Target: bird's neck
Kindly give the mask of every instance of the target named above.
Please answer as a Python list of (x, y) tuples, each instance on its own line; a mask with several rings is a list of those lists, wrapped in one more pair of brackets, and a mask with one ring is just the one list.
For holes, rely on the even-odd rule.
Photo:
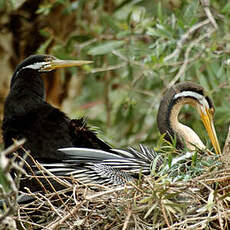
[(194, 105), (190, 99), (188, 98), (186, 102), (185, 101), (176, 103), (173, 107), (171, 111), (171, 113), (169, 117), (169, 122), (171, 129), (174, 133), (173, 136), (175, 135), (177, 136), (177, 140), (179, 143), (179, 145), (183, 146), (184, 144), (182, 143), (185, 143), (186, 147), (190, 150), (195, 150), (196, 146), (197, 147), (204, 150), (205, 146), (197, 134), (189, 127), (179, 122), (178, 117), (183, 104), (190, 104), (194, 106)]
[(11, 86), (10, 91), (5, 103), (4, 111), (5, 117), (20, 116), (24, 115), (24, 114), (33, 110), (40, 106), (41, 103), (44, 103), (45, 97), (45, 91), (43, 79), (41, 77), (39, 73), (31, 73), (30, 75), (28, 71), (26, 71), (26, 74), (20, 73), (20, 74)]
[(36, 72), (34, 72), (31, 70), (26, 70), (25, 68), (25, 70), (18, 73), (17, 81), (14, 82), (10, 89), (10, 94), (12, 94), (15, 96), (13, 97), (18, 97), (22, 98), (23, 96), (26, 97), (22, 99), (29, 99), (29, 97), (32, 97), (35, 101), (40, 100), (44, 100), (45, 98), (45, 89), (43, 80), (40, 73)]

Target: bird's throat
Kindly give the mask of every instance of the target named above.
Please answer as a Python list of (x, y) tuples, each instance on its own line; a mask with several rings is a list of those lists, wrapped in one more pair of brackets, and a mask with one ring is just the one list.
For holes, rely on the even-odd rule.
[[(171, 111), (170, 118), (169, 117), (170, 121), (169, 122), (172, 130), (174, 131), (174, 135), (178, 136), (177, 137), (177, 141), (182, 142), (179, 144), (183, 146), (183, 142), (190, 151), (191, 149), (191, 151), (196, 149), (196, 147), (200, 149), (204, 149), (205, 147), (205, 146), (199, 137), (194, 131), (194, 130), (187, 126), (179, 122), (178, 118), (180, 110), (184, 103), (185, 102), (181, 103), (180, 102), (176, 104), (175, 104), (172, 109)], [(189, 103), (187, 104), (193, 104), (191, 103), (187, 102)]]
[(10, 91), (7, 97), (4, 107), (4, 117), (6, 117), (9, 119), (13, 119), (13, 117), (24, 116), (26, 112), (27, 113), (31, 111), (34, 111), (42, 103), (44, 103), (45, 97), (45, 91), (44, 84), (43, 80), (39, 74), (35, 75), (21, 75), (16, 78), (11, 86)]
[(44, 100), (45, 98), (45, 91), (44, 82), (42, 78), (40, 73), (30, 73), (29, 69), (24, 71), (21, 72), (23, 73), (19, 73), (19, 75), (12, 86), (10, 90), (10, 94), (17, 95), (15, 96), (20, 97), (24, 99), (28, 98), (30, 101), (30, 98), (33, 98), (36, 102), (37, 98), (39, 100)]

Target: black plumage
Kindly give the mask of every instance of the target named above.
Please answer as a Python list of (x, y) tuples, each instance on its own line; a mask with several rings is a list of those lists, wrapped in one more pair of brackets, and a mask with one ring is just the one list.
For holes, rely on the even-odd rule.
[[(27, 142), (23, 145), (25, 149), (30, 151), (34, 159), (43, 163), (60, 162), (64, 159), (66, 159), (66, 154), (57, 150), (60, 148), (67, 147), (83, 147), (99, 149), (110, 151), (110, 146), (98, 138), (95, 133), (88, 128), (83, 118), (79, 119), (70, 119), (61, 111), (45, 101), (45, 89), (43, 80), (41, 74), (54, 69), (64, 67), (80, 65), (88, 62), (74, 61), (62, 61), (52, 56), (46, 55), (33, 55), (24, 60), (21, 64), (18, 65), (13, 75), (10, 86), (10, 91), (6, 99), (4, 107), (4, 116), (2, 128), (5, 147), (7, 147), (13, 143), (13, 139), (18, 139), (25, 138)], [(31, 165), (32, 163), (28, 157), (28, 161)], [(23, 150), (18, 152), (23, 155)]]

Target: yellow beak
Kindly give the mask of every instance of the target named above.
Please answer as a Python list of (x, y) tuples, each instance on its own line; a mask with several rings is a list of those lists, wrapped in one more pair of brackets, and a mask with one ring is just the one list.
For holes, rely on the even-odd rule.
[(46, 63), (48, 64), (45, 64), (42, 68), (43, 71), (49, 71), (60, 68), (72, 67), (77, 66), (81, 66), (86, 64), (90, 64), (94, 62), (92, 61), (76, 60), (67, 60), (53, 59), (55, 60), (51, 60)]
[(201, 119), (205, 127), (205, 128), (207, 131), (209, 137), (215, 150), (216, 154), (221, 154), (221, 150), (220, 147), (216, 133), (213, 121), (213, 114), (209, 112), (206, 108), (206, 114), (202, 112), (201, 113)]

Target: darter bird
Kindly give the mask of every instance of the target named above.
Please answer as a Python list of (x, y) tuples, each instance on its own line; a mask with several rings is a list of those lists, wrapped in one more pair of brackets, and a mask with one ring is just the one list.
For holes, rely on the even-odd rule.
[[(62, 151), (58, 151), (58, 149), (66, 147), (81, 147), (99, 149), (106, 151), (110, 151), (111, 147), (103, 141), (97, 137), (95, 133), (88, 128), (83, 118), (79, 119), (71, 119), (62, 112), (45, 101), (45, 89), (43, 80), (41, 75), (53, 70), (66, 67), (79, 66), (91, 63), (91, 61), (71, 60), (61, 60), (49, 55), (34, 55), (27, 58), (17, 66), (13, 74), (10, 85), (10, 90), (4, 105), (4, 116), (2, 128), (4, 144), (6, 148), (12, 144), (14, 139), (20, 139), (25, 138), (26, 142), (23, 147), (30, 152), (35, 161), (42, 163), (57, 163), (67, 159), (68, 156)], [(29, 165), (33, 165), (33, 160), (29, 157), (26, 158)], [(22, 158), (24, 154), (24, 151), (20, 150), (18, 152)]]
[[(151, 170), (151, 165), (155, 163), (155, 170), (158, 170), (163, 161), (161, 157), (158, 157), (155, 151), (141, 145), (139, 150), (128, 148), (127, 150), (115, 149), (109, 152), (108, 151), (85, 148), (76, 148), (74, 147), (58, 149), (68, 156), (68, 160), (65, 160), (60, 163), (46, 164), (42, 164), (48, 171), (57, 176), (66, 176), (67, 178), (71, 176), (85, 183), (95, 183), (105, 185), (119, 185), (124, 184), (128, 181), (132, 180), (138, 176), (140, 172), (144, 174), (150, 174)], [(175, 85), (168, 89), (161, 101), (157, 117), (157, 123), (161, 134), (165, 134), (165, 138), (170, 141), (175, 137), (177, 141), (177, 148), (186, 148), (192, 151), (197, 148), (201, 149), (205, 149), (205, 146), (197, 134), (189, 127), (181, 123), (178, 119), (179, 113), (183, 105), (188, 104), (194, 106), (199, 114), (216, 153), (220, 155), (221, 151), (213, 123), (214, 113), (214, 106), (211, 98), (206, 95), (203, 87), (191, 82), (184, 82)]]

